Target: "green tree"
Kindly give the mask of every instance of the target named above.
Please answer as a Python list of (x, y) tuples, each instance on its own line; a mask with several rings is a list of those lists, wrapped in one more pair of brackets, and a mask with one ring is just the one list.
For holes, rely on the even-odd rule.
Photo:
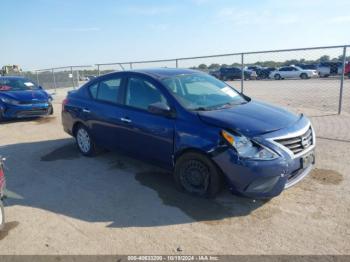
[(213, 63), (209, 65), (208, 68), (208, 69), (212, 70), (219, 69), (220, 68), (220, 64), (216, 63)]
[(203, 70), (209, 69), (208, 68), (206, 64), (201, 64), (198, 66), (198, 69)]

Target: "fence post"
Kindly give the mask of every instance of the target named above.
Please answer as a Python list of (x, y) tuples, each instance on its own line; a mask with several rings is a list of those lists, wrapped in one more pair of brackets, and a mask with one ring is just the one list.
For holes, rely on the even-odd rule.
[(38, 72), (39, 71), (36, 71), (36, 75), (37, 85), (40, 85), (39, 81)]
[(339, 102), (338, 113), (340, 116), (342, 109), (342, 101), (343, 95), (344, 79), (345, 72), (346, 58), (346, 46), (344, 46), (343, 49), (342, 66), (342, 71), (340, 85)]
[(52, 74), (53, 84), (55, 92), (56, 94), (56, 83), (54, 71), (54, 68), (52, 68)]
[(71, 77), (72, 81), (72, 88), (75, 89), (74, 76), (73, 72), (73, 68), (71, 65), (70, 69), (72, 78)]
[(99, 77), (100, 75), (100, 66), (101, 65), (97, 64), (97, 69), (98, 73), (97, 71)]
[(241, 93), (245, 92), (244, 91), (244, 53), (241, 53)]
[(178, 59), (175, 59), (176, 64), (176, 68), (178, 68)]

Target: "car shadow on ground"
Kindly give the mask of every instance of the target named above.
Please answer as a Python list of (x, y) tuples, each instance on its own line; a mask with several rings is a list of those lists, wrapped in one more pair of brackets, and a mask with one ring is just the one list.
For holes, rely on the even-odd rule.
[(180, 224), (200, 221), (214, 224), (228, 218), (244, 216), (263, 205), (266, 201), (255, 200), (235, 196), (224, 190), (216, 199), (203, 199), (180, 192), (175, 188), (172, 176), (169, 172), (143, 162), (116, 153), (108, 152), (100, 154), (94, 158), (82, 157), (75, 146), (73, 139), (61, 139), (57, 140), (26, 143), (5, 146), (1, 148), (1, 154), (7, 157), (6, 166), (8, 197), (6, 201), (7, 206), (19, 205), (43, 209), (66, 216), (90, 222), (106, 222), (108, 227), (144, 227)]
[(0, 121), (0, 125), (4, 125), (18, 123), (25, 122), (23, 123), (29, 122), (38, 123), (36, 124), (41, 124), (45, 123), (50, 122), (56, 119), (56, 118), (57, 117), (49, 115), (51, 116), (32, 117), (25, 118), (11, 119), (1, 119)]

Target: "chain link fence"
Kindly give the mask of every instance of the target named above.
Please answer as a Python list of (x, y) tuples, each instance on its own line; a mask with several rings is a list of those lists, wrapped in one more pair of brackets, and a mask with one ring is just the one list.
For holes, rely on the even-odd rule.
[(316, 115), (334, 114), (343, 112), (350, 113), (350, 64), (350, 56), (349, 45), (344, 46), (334, 46), (251, 52), (216, 55), (210, 56), (192, 57), (158, 60), (108, 63), (91, 65), (70, 66), (37, 70), (33, 72), (21, 72), (21, 74), (31, 79), (47, 89), (70, 88), (76, 88), (95, 77), (114, 71), (149, 68), (191, 68), (205, 72), (227, 82), (246, 95), (286, 107), (297, 112), (305, 112), (311, 116)]

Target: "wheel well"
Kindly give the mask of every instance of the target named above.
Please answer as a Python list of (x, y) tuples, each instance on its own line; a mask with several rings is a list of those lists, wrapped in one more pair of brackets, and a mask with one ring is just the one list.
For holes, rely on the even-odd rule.
[(223, 177), (224, 177), (222, 169), (218, 166), (216, 162), (214, 161), (213, 160), (208, 153), (200, 149), (194, 148), (186, 148), (176, 153), (174, 159), (174, 166), (179, 158), (183, 155), (189, 153), (197, 153), (207, 157), (217, 168), (220, 172)]
[(77, 129), (80, 125), (84, 125), (82, 122), (78, 121), (76, 122), (75, 122), (73, 126), (72, 131), (73, 136), (75, 136)]
[(210, 156), (208, 153), (200, 149), (196, 148), (186, 148), (176, 153), (174, 161), (174, 168), (176, 163), (176, 162), (179, 158), (185, 154), (190, 153), (195, 153), (200, 154), (207, 157), (213, 164), (217, 169), (219, 172), (220, 176), (223, 182), (225, 179), (226, 181), (226, 177), (224, 173), (220, 167), (218, 165)]
[(198, 153), (206, 156), (209, 157), (209, 155), (205, 152), (199, 149), (193, 148), (185, 148), (187, 149), (183, 149), (178, 152), (175, 153), (174, 160), (174, 165), (180, 157), (185, 154), (190, 153)]

